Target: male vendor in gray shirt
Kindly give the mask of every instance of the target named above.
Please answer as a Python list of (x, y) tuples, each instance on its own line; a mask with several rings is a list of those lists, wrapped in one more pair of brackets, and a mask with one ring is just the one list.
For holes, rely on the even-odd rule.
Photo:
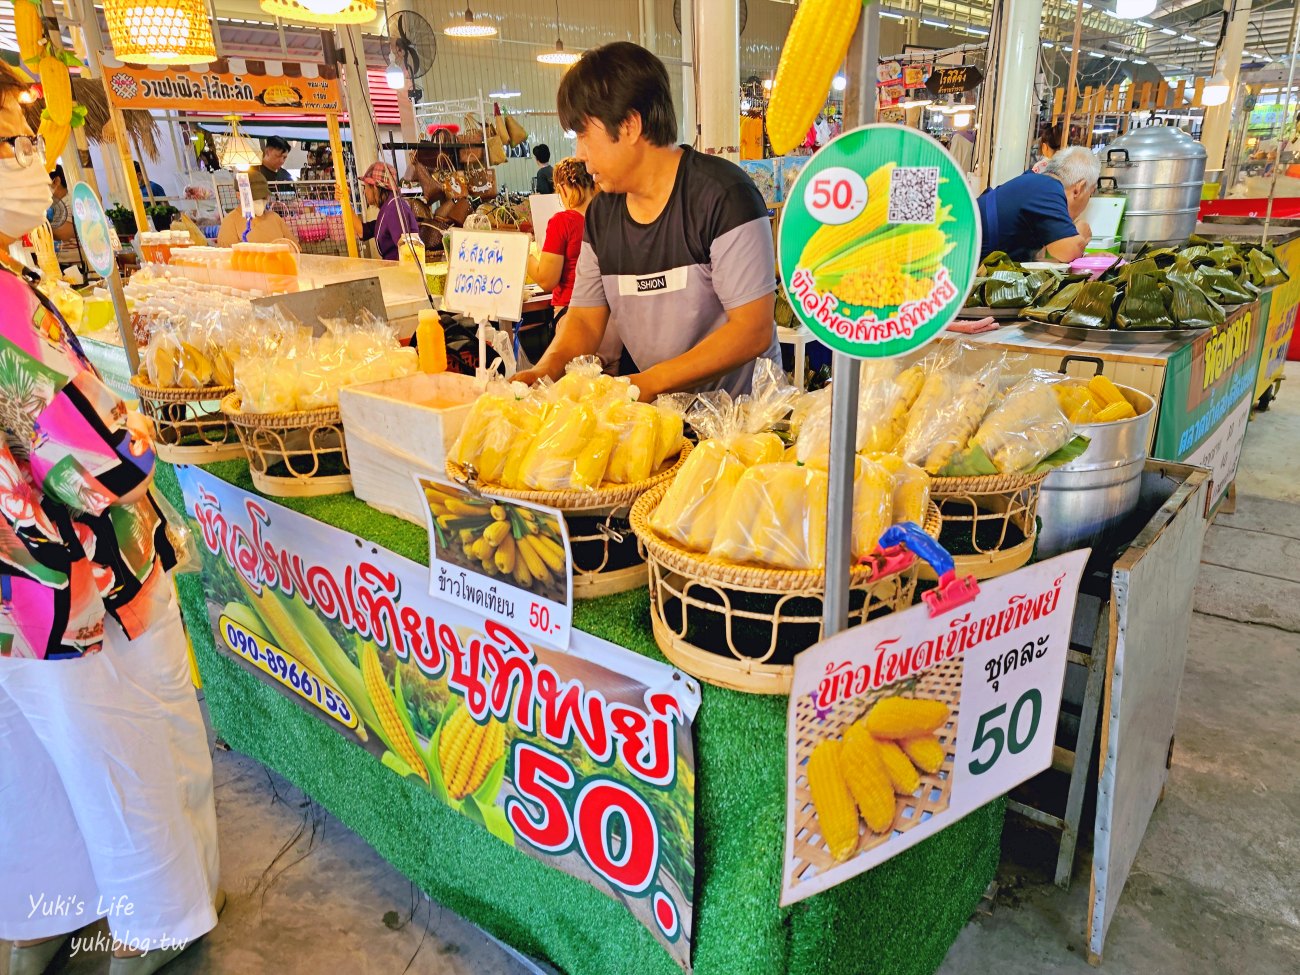
[(677, 127), (667, 70), (651, 52), (625, 41), (588, 51), (566, 75), (557, 94), (560, 122), (577, 134), (576, 151), (602, 192), (589, 205), (572, 301), (549, 348), (536, 367), (515, 377), (524, 382), (560, 377), (571, 358), (597, 353), (608, 328), (613, 328), (635, 367), (630, 378), (647, 401), (662, 393), (723, 388), (735, 395), (750, 391), (755, 360), (764, 356), (780, 362), (774, 320), (775, 281), (772, 237), (765, 203), (750, 178), (734, 163), (675, 144)]

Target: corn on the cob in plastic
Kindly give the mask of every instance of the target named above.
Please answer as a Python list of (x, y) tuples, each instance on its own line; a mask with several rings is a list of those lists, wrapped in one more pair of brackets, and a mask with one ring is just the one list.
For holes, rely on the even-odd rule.
[(887, 217), (890, 175), (897, 163), (891, 161), (879, 166), (866, 180), (868, 204), (859, 215), (847, 223), (839, 225), (824, 224), (815, 231), (804, 246), (799, 261), (800, 266), (811, 269), (865, 240), (868, 236), (885, 226)]
[(447, 793), (454, 800), (461, 800), (477, 791), (482, 785), (491, 769), (504, 755), (505, 725), (490, 716), (483, 725), (478, 724), (466, 708), (458, 707), (442, 727), (439, 737), (438, 762)]
[(845, 731), (841, 761), (845, 780), (868, 827), (875, 833), (885, 833), (891, 828), (896, 810), (895, 791), (874, 738), (860, 722), (856, 722)]
[(896, 454), (877, 454), (869, 456), (885, 468), (893, 477), (893, 523), (912, 522), (923, 526), (928, 513), (930, 495), (930, 476), (922, 469), (906, 462)]
[(838, 861), (846, 860), (858, 846), (859, 830), (858, 810), (841, 768), (842, 742), (836, 739), (826, 739), (815, 746), (809, 759), (806, 774), (821, 833), (833, 857)]
[(899, 452), (907, 462), (919, 465), (931, 474), (938, 474), (958, 451), (964, 449), (979, 425), (998, 391), (997, 380), (1001, 370), (1000, 363), (991, 363), (973, 375), (955, 375), (948, 370), (937, 369), (930, 373), (910, 413), (906, 430), (899, 444)]
[[(491, 384), (473, 404), (451, 452), (453, 459), (462, 465), (474, 465), (481, 481), (519, 487), (516, 471), (549, 409), (548, 405), (540, 397), (528, 396), (521, 398), (505, 383)], [(507, 477), (507, 464), (512, 464), (512, 476)]]
[(656, 433), (654, 463), (651, 471), (659, 469), (672, 458), (676, 458), (681, 451), (684, 431), (684, 423), (682, 413), (656, 406)]
[(891, 739), (908, 739), (932, 733), (946, 722), (950, 713), (948, 706), (940, 701), (922, 698), (909, 698), (894, 696), (879, 700), (868, 713), (865, 719), (865, 727), (873, 736)]
[(638, 482), (648, 478), (657, 465), (657, 442), (660, 411), (647, 403), (627, 403), (613, 409), (607, 419), (616, 436), (604, 477), (608, 482), (624, 484)]
[[(551, 407), (528, 448), (520, 469), (520, 480), (527, 488), (546, 491), (595, 486), (603, 475), (612, 445), (612, 437), (606, 432), (598, 438), (599, 425), (596, 414), (581, 403), (558, 402)], [(581, 458), (583, 463), (580, 471), (577, 466)]]
[(906, 755), (918, 768), (927, 773), (932, 774), (938, 771), (942, 766), (945, 760), (945, 752), (941, 743), (932, 734), (902, 739), (898, 742)]
[(862, 457), (857, 457), (855, 467), (851, 550), (853, 555), (862, 555), (874, 551), (881, 535), (896, 519), (893, 502), (894, 490), (894, 478), (884, 466), (876, 462)]
[(665, 537), (676, 540), (694, 551), (707, 552), (712, 546), (719, 521), (731, 500), (732, 494), (745, 468), (738, 458), (720, 440), (705, 440), (687, 457), (652, 516), (651, 523), (654, 530)]
[(391, 750), (417, 775), (428, 784), (429, 773), (416, 745), (397, 711), (393, 695), (384, 676), (373, 644), (366, 643), (361, 652), (361, 671), (369, 701), (377, 714), (379, 723), (378, 730)]
[(750, 467), (738, 480), (725, 513), (719, 523), (710, 555), (735, 562), (758, 564), (787, 569), (817, 569), (825, 565), (826, 502), (828, 478), (824, 471), (778, 462)]
[(787, 154), (802, 142), (824, 104), (833, 78), (847, 55), (850, 42), (862, 12), (862, 0), (804, 0), (797, 9), (781, 53), (766, 116), (766, 125), (773, 152), (778, 156)]
[(914, 765), (897, 743), (889, 739), (879, 739), (876, 744), (881, 760), (895, 792), (900, 795), (907, 796), (913, 795), (920, 785), (920, 777)]
[(985, 453), (1000, 472), (1005, 474), (1028, 472), (1039, 462), (1066, 444), (1074, 434), (1072, 426), (1060, 408), (1058, 398), (1043, 376), (1031, 374), (1015, 385), (984, 420), (972, 439)]

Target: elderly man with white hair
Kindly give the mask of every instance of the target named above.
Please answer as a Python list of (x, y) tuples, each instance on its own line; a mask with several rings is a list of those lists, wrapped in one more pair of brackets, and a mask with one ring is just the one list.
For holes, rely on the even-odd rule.
[(1082, 256), (1093, 232), (1082, 216), (1095, 189), (1100, 172), (1100, 162), (1093, 152), (1082, 146), (1072, 146), (1054, 154), (1040, 172), (1029, 171), (981, 195), (978, 200), (983, 233), (982, 257), (994, 251), (1004, 251), (1015, 261), (1048, 259), (1068, 263)]

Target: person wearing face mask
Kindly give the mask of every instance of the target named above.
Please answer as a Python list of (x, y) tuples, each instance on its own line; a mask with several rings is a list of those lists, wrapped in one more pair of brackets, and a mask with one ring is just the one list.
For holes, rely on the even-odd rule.
[(230, 248), (235, 242), (268, 243), (287, 238), (297, 244), (298, 240), (296, 233), (278, 213), (268, 208), (270, 193), (268, 182), (258, 169), (249, 170), (248, 176), (253, 203), (253, 216), (251, 227), (241, 209), (234, 209), (225, 216), (218, 231), (217, 246)]
[(52, 198), (50, 181), (17, 99), (27, 85), (11, 68), (0, 67), (0, 456), (0, 831), (0, 938), (11, 942), (8, 975), (40, 975), (72, 933), (104, 912), (115, 942), (110, 975), (150, 975), (213, 927), (225, 896), (217, 888), (218, 858), (211, 762), (206, 734), (189, 673), (185, 636), (168, 571), (175, 559), (161, 511), (148, 493), (154, 462), (149, 424), (105, 385), (56, 309), (31, 284), (32, 273), (8, 257), (7, 248), (42, 221)]

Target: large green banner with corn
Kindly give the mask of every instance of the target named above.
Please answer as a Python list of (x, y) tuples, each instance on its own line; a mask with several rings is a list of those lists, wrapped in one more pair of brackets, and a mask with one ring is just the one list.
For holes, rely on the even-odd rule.
[(519, 850), (597, 887), (629, 908), (683, 968), (689, 970), (694, 888), (694, 761), (691, 726), (700, 703), (698, 685), (668, 666), (575, 630), (567, 653), (532, 644), (505, 620), (485, 617), (428, 595), (428, 568), (227, 483), (195, 467), (178, 468), (188, 521), (199, 550), (215, 643), (248, 671), (356, 743), (387, 767)]

